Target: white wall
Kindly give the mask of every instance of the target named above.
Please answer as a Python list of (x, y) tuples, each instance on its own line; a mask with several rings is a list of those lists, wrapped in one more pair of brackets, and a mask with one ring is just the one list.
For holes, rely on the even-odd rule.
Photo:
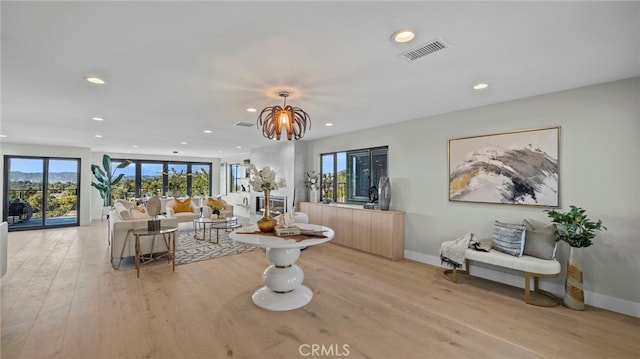
[[(586, 303), (640, 316), (640, 236), (640, 108), (640, 77), (520, 100), (404, 122), (308, 142), (308, 159), (318, 171), (320, 153), (385, 145), (389, 145), (389, 175), (392, 186), (391, 208), (406, 211), (405, 246), (407, 257), (438, 264), (439, 248), (442, 241), (455, 239), (469, 231), (490, 239), (493, 220), (518, 222), (525, 217), (544, 222), (549, 222), (543, 208), (522, 206), (448, 202), (448, 168), (447, 149), (450, 138), (560, 125), (560, 209), (566, 210), (570, 204), (585, 208), (591, 218), (602, 220), (609, 230), (598, 234), (594, 245), (583, 251)], [(566, 243), (560, 243), (558, 257), (564, 267), (568, 250)], [(561, 290), (565, 272), (552, 283), (556, 291)]]
[[(91, 169), (91, 154), (90, 149), (86, 148), (68, 147), (58, 147), (4, 143), (1, 149), (3, 160), (5, 155), (35, 156), (48, 157), (57, 157), (80, 158), (81, 162), (79, 191), (80, 195), (80, 206), (79, 211), (80, 221), (80, 225), (89, 225), (91, 221), (91, 184), (92, 178)], [(98, 200), (100, 198), (98, 193)]]

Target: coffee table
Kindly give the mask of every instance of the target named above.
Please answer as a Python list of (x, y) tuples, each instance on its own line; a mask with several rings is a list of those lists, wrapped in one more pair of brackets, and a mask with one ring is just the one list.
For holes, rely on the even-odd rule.
[(266, 255), (272, 264), (263, 272), (264, 286), (255, 291), (252, 297), (253, 303), (264, 309), (275, 311), (284, 311), (296, 309), (302, 307), (310, 302), (313, 296), (312, 290), (303, 285), (304, 274), (301, 268), (295, 264), (300, 255), (301, 248), (324, 243), (334, 238), (334, 231), (328, 227), (318, 225), (295, 223), (302, 229), (318, 231), (324, 231), (325, 237), (311, 237), (298, 241), (284, 237), (256, 234), (248, 234), (259, 230), (256, 224), (231, 232), (230, 238), (237, 242), (247, 245), (266, 248)]
[(216, 232), (216, 239), (215, 243), (218, 244), (219, 242), (219, 231), (222, 230), (230, 232), (243, 226), (239, 223), (237, 217), (228, 217), (226, 221), (221, 221), (210, 224), (209, 235), (211, 239), (211, 233), (214, 229)]
[[(216, 234), (216, 240), (214, 243), (219, 244), (219, 230), (225, 230), (230, 231), (237, 228), (241, 227), (241, 224), (238, 223), (238, 217), (228, 217), (213, 219), (205, 217), (204, 218), (200, 217), (193, 220), (194, 230), (194, 238), (198, 240), (207, 240), (207, 232), (208, 234), (208, 240), (212, 242), (212, 232), (215, 228)], [(201, 236), (199, 234), (201, 230)]]

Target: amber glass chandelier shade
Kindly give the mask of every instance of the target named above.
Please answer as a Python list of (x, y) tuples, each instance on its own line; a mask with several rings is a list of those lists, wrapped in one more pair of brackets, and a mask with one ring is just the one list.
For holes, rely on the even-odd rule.
[(262, 110), (259, 115), (257, 121), (257, 127), (262, 129), (263, 136), (266, 138), (280, 140), (283, 132), (286, 134), (288, 140), (298, 140), (302, 138), (309, 127), (310, 129), (311, 121), (309, 115), (304, 111), (297, 107), (287, 106), (286, 103), (287, 92), (278, 94), (285, 99), (283, 107), (279, 106), (268, 107)]

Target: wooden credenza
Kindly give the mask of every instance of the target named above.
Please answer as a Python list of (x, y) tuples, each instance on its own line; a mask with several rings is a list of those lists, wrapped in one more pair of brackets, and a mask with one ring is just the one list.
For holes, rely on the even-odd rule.
[(402, 259), (404, 252), (404, 211), (391, 211), (370, 210), (347, 205), (340, 205), (304, 202), (299, 202), (299, 211), (306, 213), (309, 217), (309, 223), (323, 225), (334, 229), (335, 233), (332, 243), (341, 245), (382, 256), (394, 260)]

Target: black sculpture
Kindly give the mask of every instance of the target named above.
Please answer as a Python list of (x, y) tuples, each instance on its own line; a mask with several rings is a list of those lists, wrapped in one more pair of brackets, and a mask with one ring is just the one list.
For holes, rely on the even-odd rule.
[(369, 203), (377, 203), (378, 201), (378, 190), (376, 186), (374, 185), (375, 186), (371, 186), (369, 190)]

